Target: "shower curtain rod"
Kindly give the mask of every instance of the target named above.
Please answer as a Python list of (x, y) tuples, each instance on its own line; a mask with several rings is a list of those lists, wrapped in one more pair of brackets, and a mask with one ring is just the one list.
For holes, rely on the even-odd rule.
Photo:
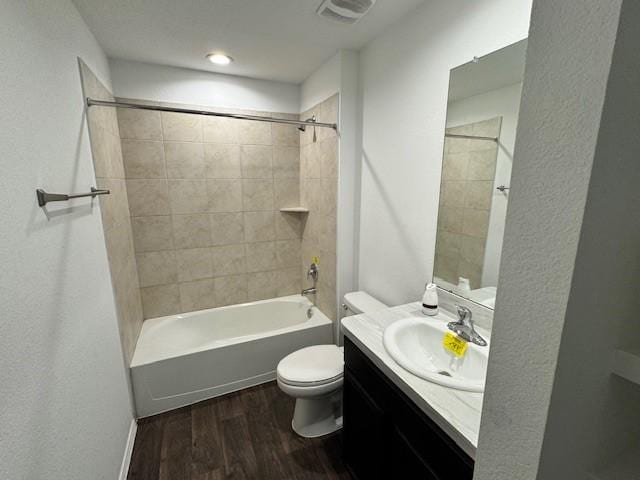
[(496, 137), (479, 136), (469, 135), (457, 134), (445, 133), (445, 137), (454, 138), (466, 139), (479, 140), (484, 140), (498, 142), (498, 138)]
[(178, 108), (155, 105), (146, 105), (133, 103), (97, 100), (87, 97), (86, 101), (88, 107), (95, 106), (137, 109), (168, 112), (192, 114), (210, 116), (265, 122), (287, 124), (299, 126), (308, 126), (330, 128), (337, 130), (337, 124), (333, 123), (325, 123), (309, 121), (292, 120), (288, 119), (264, 117), (260, 116), (239, 114), (216, 112), (212, 111)]

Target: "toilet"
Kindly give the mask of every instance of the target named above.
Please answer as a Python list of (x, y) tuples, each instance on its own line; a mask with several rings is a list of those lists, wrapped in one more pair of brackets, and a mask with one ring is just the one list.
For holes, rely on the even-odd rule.
[[(342, 391), (344, 367), (343, 348), (335, 345), (315, 345), (297, 350), (281, 360), (277, 367), (277, 384), (282, 391), (296, 400), (292, 426), (293, 430), (302, 437), (314, 438), (334, 432), (342, 427)], [(375, 311), (387, 308), (386, 305), (362, 291), (348, 293), (344, 297), (345, 316)]]

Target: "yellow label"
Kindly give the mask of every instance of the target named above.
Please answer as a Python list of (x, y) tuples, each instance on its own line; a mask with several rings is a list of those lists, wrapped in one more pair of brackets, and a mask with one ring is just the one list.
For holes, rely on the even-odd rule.
[(313, 256), (312, 259), (312, 263), (317, 264), (315, 265), (319, 265), (319, 257), (317, 256)]
[(463, 357), (468, 347), (468, 343), (464, 340), (451, 332), (446, 332), (443, 338), (443, 347), (458, 357)]

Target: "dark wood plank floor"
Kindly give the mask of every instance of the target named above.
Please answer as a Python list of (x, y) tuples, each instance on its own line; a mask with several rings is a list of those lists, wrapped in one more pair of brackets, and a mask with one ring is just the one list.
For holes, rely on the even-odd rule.
[(220, 480), (224, 479), (245, 480), (306, 480), (321, 479), (342, 480), (351, 479), (341, 460), (341, 438), (339, 433), (318, 439), (304, 439), (294, 434), (291, 428), (294, 400), (281, 392), (274, 381), (266, 384), (186, 407), (139, 421), (128, 478), (130, 480)]

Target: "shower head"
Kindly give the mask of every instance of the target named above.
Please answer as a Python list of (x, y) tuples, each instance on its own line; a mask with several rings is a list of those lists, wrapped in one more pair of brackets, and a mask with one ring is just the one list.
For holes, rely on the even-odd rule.
[[(316, 122), (316, 117), (315, 115), (311, 117), (303, 121), (308, 122)], [(298, 128), (300, 131), (305, 132), (306, 130), (306, 125), (300, 125)]]

